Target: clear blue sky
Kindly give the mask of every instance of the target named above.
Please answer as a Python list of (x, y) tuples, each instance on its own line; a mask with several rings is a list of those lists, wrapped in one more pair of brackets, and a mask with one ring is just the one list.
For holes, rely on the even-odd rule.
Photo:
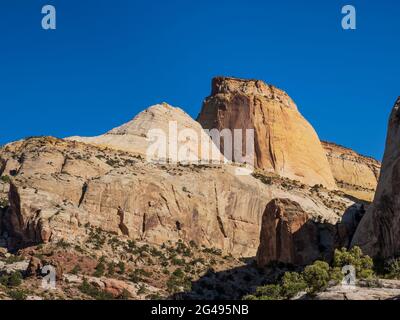
[[(182, 108), (196, 118), (203, 99), (209, 94), (211, 77), (221, 75), (261, 79), (287, 91), (298, 105), (301, 112), (313, 125), (321, 138), (351, 147), (360, 152), (380, 159), (383, 152), (388, 115), (400, 91), (399, 86), (400, 64), (400, 2), (395, 0), (302, 1), (236, 0), (84, 0), (1, 0), (0, 5), (0, 144), (34, 135), (51, 135), (59, 137), (74, 135), (97, 135), (125, 122), (150, 105), (164, 101)], [(54, 4), (57, 10), (57, 31), (45, 31), (41, 29), (41, 7), (46, 4)], [(352, 3), (357, 9), (357, 31), (344, 31), (341, 27), (341, 6)]]

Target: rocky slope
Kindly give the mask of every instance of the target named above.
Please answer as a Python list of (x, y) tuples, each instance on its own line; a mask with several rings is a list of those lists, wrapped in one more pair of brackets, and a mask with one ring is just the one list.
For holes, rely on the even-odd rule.
[(332, 143), (326, 142), (322, 142), (322, 145), (326, 152), (329, 163), (338, 188), (347, 193), (357, 198), (368, 201), (372, 201), (376, 188), (380, 170), (380, 162), (372, 158), (363, 156), (348, 148)]
[(255, 167), (310, 185), (321, 184), (331, 189), (335, 189), (335, 182), (327, 159), (316, 132), (300, 113), (291, 98), (283, 91), (258, 80), (247, 80), (232, 78), (219, 77), (213, 79), (211, 95), (204, 102), (198, 120), (204, 129), (254, 129), (255, 135)]
[(378, 185), (373, 203), (362, 220), (357, 230), (353, 240), (353, 245), (358, 245), (368, 254), (375, 257), (385, 258), (400, 255), (400, 206), (399, 201), (400, 189), (399, 185), (400, 175), (400, 97), (396, 102), (389, 118), (388, 129), (385, 151)]

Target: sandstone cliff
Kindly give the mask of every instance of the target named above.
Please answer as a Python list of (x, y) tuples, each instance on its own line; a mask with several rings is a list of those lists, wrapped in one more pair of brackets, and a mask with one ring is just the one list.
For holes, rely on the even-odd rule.
[[(192, 240), (200, 245), (213, 246), (237, 256), (254, 256), (259, 244), (259, 235), (262, 215), (268, 202), (275, 198), (287, 198), (299, 203), (312, 218), (337, 223), (347, 208), (352, 206), (353, 202), (336, 192), (317, 187), (312, 188), (292, 180), (274, 175), (266, 176), (264, 172), (256, 173), (252, 176), (236, 176), (236, 165), (220, 164), (201, 165), (195, 164), (152, 163), (145, 160), (139, 153), (119, 150), (119, 146), (115, 147), (113, 138), (104, 144), (88, 139), (86, 143), (47, 137), (30, 139), (10, 144), (0, 150), (3, 170), (1, 174), (11, 182), (4, 183), (9, 204), (2, 217), (2, 234), (9, 246), (15, 248), (48, 241), (53, 242), (62, 239), (77, 241), (86, 234), (88, 225), (129, 238), (161, 245), (164, 241)], [(120, 140), (131, 138), (129, 128), (112, 130)], [(170, 106), (165, 105), (156, 108), (162, 114), (170, 112)], [(152, 121), (144, 121), (141, 130), (147, 132), (145, 126), (152, 127)], [(192, 123), (187, 123), (187, 127), (195, 127)]]
[(385, 151), (382, 164), (382, 168), (377, 189), (373, 203), (362, 220), (354, 236), (353, 245), (357, 245), (361, 247), (365, 253), (375, 257), (385, 258), (398, 255), (400, 254), (400, 206), (399, 202), (400, 188), (400, 97), (396, 102), (389, 119)]
[(289, 263), (295, 265), (308, 265), (319, 259), (330, 261), (335, 248), (347, 247), (350, 244), (351, 238), (362, 216), (364, 210), (362, 205), (356, 205), (347, 209), (343, 217), (339, 222), (334, 224), (323, 221), (317, 221), (300, 206), (297, 202), (287, 199), (274, 199), (267, 205), (263, 215), (260, 236), (260, 243), (256, 256), (258, 267), (266, 267), (271, 262), (276, 262)]
[[(204, 129), (255, 129), (255, 167), (310, 185), (321, 184), (331, 189), (335, 188), (335, 182), (324, 151), (317, 135), (312, 127), (299, 112), (294, 102), (285, 92), (258, 80), (247, 80), (231, 78), (219, 77), (212, 80), (212, 93), (204, 102), (198, 120)], [(221, 150), (225, 149), (222, 143)]]
[(326, 152), (329, 163), (338, 188), (344, 192), (362, 200), (372, 201), (376, 188), (380, 170), (380, 162), (372, 158), (363, 156), (348, 148), (333, 143), (325, 142), (321, 142)]

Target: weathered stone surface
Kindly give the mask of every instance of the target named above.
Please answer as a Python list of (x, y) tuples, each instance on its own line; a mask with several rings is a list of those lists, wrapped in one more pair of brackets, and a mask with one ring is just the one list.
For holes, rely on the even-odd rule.
[(259, 267), (265, 267), (271, 262), (279, 262), (288, 263), (296, 265), (305, 265), (310, 264), (319, 258), (328, 261), (332, 259), (333, 252), (335, 248), (346, 247), (350, 244), (351, 238), (358, 224), (363, 210), (362, 206), (355, 205), (347, 209), (341, 220), (336, 223), (329, 223), (325, 221), (319, 221), (303, 210), (299, 203), (288, 199), (275, 199), (268, 203), (265, 209), (262, 220), (260, 236), (260, 243), (257, 253), (256, 259)]
[(322, 145), (325, 149), (330, 166), (337, 185), (344, 192), (360, 199), (368, 201), (372, 201), (376, 188), (381, 165), (379, 161), (369, 157), (363, 156), (348, 148), (329, 142), (322, 142)]
[[(6, 146), (0, 153), (2, 159), (20, 158), (18, 174), (13, 177), (9, 196), (10, 206), (5, 215), (7, 240), (9, 247), (21, 247), (47, 241), (56, 242), (63, 238), (73, 244), (85, 235), (85, 225), (89, 224), (107, 231), (131, 238), (158, 244), (171, 240), (195, 241), (200, 245), (219, 248), (236, 256), (254, 256), (258, 247), (262, 213), (267, 203), (274, 198), (288, 198), (301, 204), (302, 208), (315, 218), (320, 217), (335, 224), (343, 212), (331, 204), (340, 204), (338, 208), (350, 207), (354, 202), (322, 189), (317, 194), (309, 189), (289, 182), (267, 184), (251, 176), (235, 176), (235, 165), (170, 165), (152, 164), (142, 160), (129, 153), (81, 143), (51, 138), (34, 138)], [(66, 171), (62, 163), (78, 160), (83, 163), (81, 171)], [(34, 155), (45, 155), (47, 160), (31, 161)], [(52, 163), (45, 173), (41, 167), (44, 163)], [(23, 153), (29, 161), (29, 166), (24, 165)], [(94, 170), (85, 170), (90, 166)]]
[(361, 221), (359, 226), (356, 231), (352, 244), (360, 246), (365, 253), (371, 256), (385, 258), (400, 255), (400, 149), (400, 97), (395, 104), (390, 116), (384, 156), (382, 164), (382, 168), (377, 189), (373, 203), (367, 211), (366, 215)]
[[(115, 128), (103, 135), (95, 137), (70, 137), (68, 140), (78, 141), (130, 152), (139, 155), (149, 161), (154, 161), (167, 160), (170, 162), (187, 162), (194, 163), (203, 161), (207, 162), (223, 162), (224, 158), (208, 136), (203, 130), (200, 124), (194, 120), (180, 108), (176, 108), (164, 103), (150, 107), (136, 116), (133, 120), (119, 127)], [(152, 146), (156, 147), (158, 142), (163, 146), (165, 152), (148, 152), (155, 149)], [(165, 133), (164, 140), (160, 139), (160, 133)], [(71, 166), (71, 170), (76, 170), (75, 166)], [(173, 146), (176, 142), (176, 148)], [(160, 148), (156, 150), (164, 150)]]
[[(198, 120), (204, 129), (255, 129), (255, 167), (311, 185), (321, 184), (331, 189), (335, 189), (335, 182), (325, 153), (316, 132), (300, 113), (294, 103), (286, 93), (261, 81), (220, 77), (213, 79), (211, 95), (204, 102)], [(224, 150), (224, 144), (221, 142), (221, 150)]]
[(266, 266), (269, 262), (276, 261), (300, 265), (304, 265), (317, 259), (319, 255), (318, 244), (318, 233), (317, 226), (310, 220), (310, 216), (302, 209), (298, 203), (287, 199), (273, 199), (266, 207), (262, 221), (260, 237), (260, 245), (257, 252), (257, 264), (261, 267)]
[(379, 279), (379, 287), (369, 287), (368, 285), (364, 286), (357, 285), (356, 287), (348, 287), (339, 285), (330, 288), (323, 292), (317, 294), (314, 300), (382, 300), (400, 300), (400, 285), (399, 281), (393, 280)]

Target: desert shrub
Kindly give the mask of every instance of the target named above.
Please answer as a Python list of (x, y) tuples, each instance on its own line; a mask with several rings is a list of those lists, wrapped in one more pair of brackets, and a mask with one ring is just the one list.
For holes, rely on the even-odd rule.
[(118, 299), (121, 300), (129, 300), (131, 298), (131, 294), (130, 293), (127, 289), (123, 289), (122, 293), (118, 296)]
[(10, 177), (6, 175), (4, 175), (0, 177), (0, 180), (5, 183), (10, 183), (11, 181)]
[(340, 249), (336, 249), (334, 253), (333, 267), (342, 268), (347, 265), (352, 265), (355, 269), (357, 278), (365, 279), (372, 278), (374, 274), (373, 269), (372, 271), (373, 265), (373, 260), (368, 256), (363, 254), (361, 249), (356, 246), (349, 250), (344, 248)]
[(77, 264), (77, 266), (76, 264), (72, 270), (71, 269), (71, 274), (75, 275), (79, 274), (79, 273), (81, 270), (81, 268), (79, 264)]
[(95, 269), (96, 269), (94, 273), (93, 272), (93, 276), (98, 277), (100, 277), (104, 275), (106, 267), (105, 266), (104, 261), (103, 263), (102, 261), (98, 263)]
[(307, 286), (307, 284), (304, 279), (302, 275), (296, 272), (286, 272), (283, 277), (282, 280), (282, 293), (285, 297), (290, 298), (291, 298), (300, 292), (306, 290)]
[(172, 264), (175, 265), (181, 266), (185, 265), (185, 261), (184, 259), (180, 259), (176, 257), (173, 257), (171, 260)]
[(191, 290), (191, 282), (189, 278), (187, 277), (182, 276), (181, 274), (175, 275), (176, 270), (170, 277), (167, 282), (167, 288), (169, 292), (174, 293), (179, 292), (182, 288), (187, 291)]
[(265, 285), (257, 288), (255, 294), (253, 295), (247, 295), (242, 299), (247, 300), (282, 300), (283, 298), (281, 292), (282, 294), (282, 288), (280, 285), (274, 284), (268, 284), (270, 285)]
[(143, 279), (143, 278), (147, 278), (151, 276), (152, 274), (152, 273), (147, 271), (143, 269), (135, 269), (129, 276), (130, 280), (135, 283), (137, 283), (144, 280)]
[(303, 272), (302, 275), (307, 284), (309, 293), (314, 294), (327, 288), (330, 278), (330, 273), (329, 275), (330, 268), (327, 262), (321, 261), (317, 261), (312, 264), (306, 267)]
[(124, 262), (120, 261), (118, 264), (118, 273), (122, 274), (125, 273), (126, 267)]
[(139, 288), (137, 292), (138, 295), (141, 295), (146, 293), (147, 291), (147, 290), (144, 284), (142, 284)]
[(24, 290), (20, 290), (16, 289), (17, 290), (10, 290), (7, 292), (10, 298), (14, 300), (26, 300), (27, 296), (27, 294)]
[(21, 285), (23, 278), (21, 273), (17, 271), (10, 274), (3, 274), (0, 278), (0, 284), (4, 286), (12, 288), (12, 287), (16, 287), (20, 285)]
[(344, 274), (342, 272), (341, 268), (336, 267), (332, 267), (330, 271), (330, 279), (333, 283), (337, 284), (341, 282), (342, 282), (343, 278), (344, 278)]
[(66, 249), (70, 247), (71, 245), (63, 239), (60, 239), (56, 244), (57, 247), (59, 248)]
[(391, 258), (384, 262), (384, 269), (385, 277), (395, 279), (400, 279), (400, 258)]
[(108, 271), (108, 275), (113, 276), (115, 273), (115, 268), (116, 266), (114, 262), (110, 262), (110, 264), (109, 262), (107, 267)]
[(111, 294), (103, 291), (99, 289), (93, 285), (88, 282), (86, 278), (78, 288), (82, 293), (87, 295), (97, 300), (111, 300), (115, 297)]
[(183, 278), (185, 274), (182, 270), (183, 269), (177, 268), (173, 273), (173, 275), (179, 278)]

